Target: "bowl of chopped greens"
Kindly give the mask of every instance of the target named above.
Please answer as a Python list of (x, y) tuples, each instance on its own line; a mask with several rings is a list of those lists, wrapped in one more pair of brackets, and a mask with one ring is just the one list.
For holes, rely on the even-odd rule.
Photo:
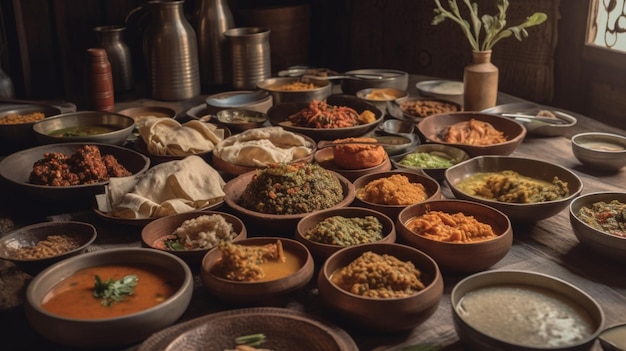
[(141, 231), (142, 241), (144, 246), (169, 252), (184, 260), (193, 271), (199, 269), (202, 259), (206, 253), (224, 241), (237, 241), (247, 238), (247, 231), (244, 223), (234, 215), (227, 213), (215, 211), (196, 211), (176, 214), (159, 218), (146, 225)]
[(391, 157), (392, 164), (399, 169), (404, 169), (420, 171), (438, 180), (445, 180), (445, 170), (450, 167), (458, 163), (469, 159), (469, 155), (463, 150), (452, 146), (441, 144), (421, 144), (410, 152), (399, 156)]
[(622, 261), (626, 261), (626, 192), (595, 192), (579, 196), (570, 203), (569, 210), (570, 221), (575, 235), (579, 242), (594, 252), (603, 256)]
[(359, 207), (344, 207), (320, 211), (307, 215), (298, 222), (295, 238), (306, 246), (315, 258), (316, 263), (321, 264), (333, 253), (345, 247), (374, 242), (396, 242), (396, 232), (393, 220), (383, 213), (370, 209)]

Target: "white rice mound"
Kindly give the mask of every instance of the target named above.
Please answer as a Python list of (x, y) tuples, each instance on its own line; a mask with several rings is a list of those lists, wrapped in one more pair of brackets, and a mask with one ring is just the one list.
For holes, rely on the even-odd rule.
[(237, 234), (233, 229), (232, 224), (226, 221), (224, 217), (218, 214), (202, 215), (198, 217), (184, 221), (181, 226), (176, 229), (173, 234), (177, 236), (182, 241), (184, 241), (186, 246), (201, 249), (213, 248), (223, 241), (230, 241), (235, 238)]

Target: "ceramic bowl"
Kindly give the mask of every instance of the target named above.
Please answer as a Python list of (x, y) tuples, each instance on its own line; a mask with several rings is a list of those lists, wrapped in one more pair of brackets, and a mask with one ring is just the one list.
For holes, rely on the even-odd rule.
[(609, 133), (595, 132), (588, 132), (574, 135), (571, 139), (573, 155), (583, 164), (593, 170), (612, 171), (617, 171), (626, 166), (626, 137), (621, 135)]
[[(495, 270), (479, 273), (466, 277), (454, 286), (451, 293), (452, 312), (454, 327), (462, 343), (473, 350), (532, 351), (548, 350), (553, 351), (575, 351), (590, 350), (602, 328), (605, 317), (601, 306), (587, 293), (563, 280), (545, 274), (526, 271)], [(539, 327), (547, 324), (545, 314), (540, 317), (529, 313), (525, 318), (508, 318), (511, 304), (511, 299), (498, 299), (497, 291), (486, 303), (490, 307), (482, 306), (480, 299), (476, 299), (474, 310), (479, 309), (493, 312), (504, 318), (494, 319), (492, 314), (489, 318), (499, 327), (490, 329), (488, 325), (477, 326), (476, 322), (468, 321), (466, 312), (470, 307), (464, 299), (469, 295), (487, 289), (507, 287), (513, 285), (524, 291), (530, 291), (529, 295), (517, 296), (522, 305), (527, 299), (530, 303), (539, 299), (549, 299), (553, 301), (552, 306), (565, 305), (580, 314), (584, 314), (589, 324), (589, 334), (578, 339), (554, 345), (547, 345), (538, 341), (534, 344), (531, 336), (547, 335)], [(551, 327), (556, 331), (548, 337), (556, 338), (569, 336), (570, 332), (581, 326), (580, 322), (564, 316), (561, 322), (568, 321), (566, 329)], [(494, 330), (515, 330), (508, 337), (494, 334)], [(509, 338), (515, 335), (528, 335), (522, 343)], [(535, 328), (525, 328), (524, 324), (528, 325), (528, 321), (536, 322)], [(529, 296), (537, 296), (531, 300)], [(558, 311), (558, 307), (552, 307)]]
[(591, 209), (593, 204), (599, 202), (609, 203), (614, 200), (626, 205), (626, 192), (595, 192), (579, 196), (573, 199), (569, 206), (569, 216), (571, 225), (574, 233), (579, 242), (599, 255), (620, 261), (626, 261), (626, 235), (614, 235), (604, 231), (596, 227), (590, 221), (582, 219), (580, 211), (583, 207)]
[[(533, 159), (519, 157), (491, 155), (476, 157), (460, 163), (447, 169), (444, 175), (454, 196), (460, 199), (478, 202), (495, 208), (506, 214), (512, 222), (536, 222), (550, 217), (557, 214), (567, 207), (572, 200), (581, 193), (583, 186), (582, 180), (572, 171), (564, 167), (549, 162)], [(551, 183), (555, 176), (566, 183), (569, 193), (566, 197), (556, 200), (531, 203), (510, 203), (487, 199), (465, 193), (456, 186), (458, 182), (476, 173), (485, 172), (499, 172), (505, 170), (510, 170), (525, 176)]]
[[(321, 266), (329, 256), (341, 249), (348, 246), (357, 245), (357, 243), (353, 244), (331, 244), (318, 241), (308, 238), (307, 232), (315, 227), (321, 222), (330, 217), (339, 216), (347, 218), (363, 218), (367, 216), (374, 216), (382, 225), (382, 238), (374, 242), (392, 243), (396, 241), (396, 231), (394, 221), (386, 215), (374, 210), (358, 207), (343, 207), (343, 208), (324, 210), (307, 215), (298, 222), (295, 235), (296, 240), (300, 241), (307, 247), (314, 257), (316, 264)], [(359, 242), (358, 244), (369, 243), (367, 242)]]
[[(22, 270), (30, 275), (34, 276), (42, 270), (57, 262), (82, 253), (94, 242), (97, 236), (96, 228), (92, 225), (87, 223), (71, 221), (61, 221), (57, 222), (45, 222), (31, 225), (14, 230), (1, 237), (0, 238), (0, 258), (11, 261)], [(72, 249), (57, 253), (41, 258), (21, 258), (16, 255), (18, 250), (37, 246), (39, 242), (47, 241), (49, 236), (60, 236), (74, 242), (77, 246)]]
[(197, 105), (193, 107), (192, 107), (185, 111), (185, 116), (190, 119), (208, 121), (212, 119), (214, 115), (211, 115), (208, 108), (206, 103), (202, 103), (204, 104)]
[(452, 102), (459, 105), (463, 105), (464, 89), (463, 82), (446, 80), (429, 80), (416, 83), (416, 87), (420, 94), (423, 96), (431, 97)]
[(323, 100), (332, 94), (332, 85), (329, 81), (324, 79), (310, 78), (304, 83), (309, 83), (314, 85), (314, 89), (300, 90), (292, 90), (284, 89), (281, 87), (291, 84), (296, 84), (300, 81), (301, 77), (277, 77), (273, 78), (270, 78), (257, 83), (257, 87), (262, 90), (266, 91), (272, 96), (274, 104), (289, 103), (308, 103), (314, 100)]
[(357, 97), (362, 99), (373, 105), (383, 112), (383, 113), (387, 113), (387, 102), (393, 101), (400, 98), (404, 98), (408, 95), (407, 91), (395, 88), (367, 88), (359, 91), (356, 94)]
[[(356, 95), (357, 92), (368, 88), (393, 88), (405, 91), (408, 89), (409, 74), (403, 71), (390, 69), (358, 69), (345, 72), (345, 75), (353, 77), (351, 78), (346, 78), (341, 80), (341, 89), (344, 94)], [(374, 76), (380, 76), (380, 78), (374, 79), (369, 78), (363, 79), (358, 79), (359, 75)]]
[(204, 285), (211, 294), (223, 301), (236, 304), (263, 306), (273, 306), (285, 301), (285, 298), (306, 286), (313, 277), (314, 269), (314, 263), (312, 255), (304, 245), (294, 239), (270, 237), (256, 237), (238, 241), (236, 245), (255, 246), (261, 246), (275, 243), (280, 239), (284, 251), (293, 254), (300, 261), (300, 268), (295, 272), (285, 277), (267, 281), (237, 281), (221, 277), (215, 274), (214, 269), (221, 259), (223, 254), (219, 249), (209, 251), (202, 260), (200, 277)]
[(418, 122), (425, 118), (435, 114), (444, 113), (457, 112), (462, 111), (462, 105), (451, 101), (439, 99), (415, 96), (406, 96), (394, 100), (393, 103), (400, 111), (394, 117), (416, 122)]
[(240, 91), (228, 91), (214, 94), (207, 97), (206, 102), (206, 113), (212, 115), (216, 115), (218, 111), (233, 108), (244, 109), (266, 113), (270, 107), (274, 104), (273, 99), (271, 95), (258, 95), (259, 98), (246, 103), (226, 103), (214, 104), (212, 99), (224, 99), (238, 95), (245, 94), (250, 94), (255, 92), (248, 90), (242, 90)]
[(391, 163), (389, 157), (385, 156), (384, 161), (375, 166), (361, 169), (346, 169), (341, 167), (334, 162), (333, 149), (330, 147), (322, 149), (316, 151), (314, 158), (316, 162), (325, 168), (331, 170), (340, 174), (352, 182), (362, 176), (371, 173), (381, 171), (387, 171), (391, 170)]
[[(476, 112), (457, 112), (453, 113), (438, 114), (430, 116), (421, 121), (417, 126), (418, 130), (425, 140), (436, 143), (453, 146), (462, 149), (467, 152), (470, 157), (485, 155), (508, 155), (514, 152), (524, 139), (526, 135), (526, 130), (524, 126), (515, 120), (500, 116)], [(449, 143), (442, 140), (442, 134), (446, 132), (447, 128), (457, 123), (470, 121), (469, 120), (473, 119), (491, 124), (497, 130), (503, 133), (506, 140), (505, 142), (488, 145), (473, 145), (457, 143)]]
[[(409, 206), (400, 212), (396, 224), (399, 240), (422, 251), (432, 257), (438, 264), (441, 270), (445, 272), (464, 273), (473, 273), (487, 269), (502, 259), (509, 252), (513, 238), (513, 229), (507, 216), (500, 211), (488, 206), (474, 202), (459, 200), (434, 200)], [(412, 219), (423, 215), (430, 211), (439, 211), (449, 214), (462, 213), (467, 216), (471, 216), (480, 222), (490, 225), (497, 237), (485, 241), (465, 243), (461, 242), (455, 242), (437, 241), (415, 233), (407, 226)]]
[(163, 106), (137, 106), (124, 109), (117, 112), (117, 113), (128, 116), (132, 117), (136, 121), (141, 118), (146, 117), (172, 118), (176, 118), (177, 114), (175, 110), (171, 108)]
[[(0, 153), (5, 154), (32, 147), (39, 145), (32, 127), (36, 122), (27, 122), (29, 123), (9, 124), (0, 124)], [(27, 115), (33, 113), (40, 112), (44, 114), (45, 118), (62, 113), (60, 109), (49, 105), (27, 104), (23, 105), (7, 105), (0, 108), (0, 118), (12, 115)]]
[[(358, 178), (353, 182), (356, 193), (372, 181), (383, 178), (387, 178), (395, 174), (403, 175), (407, 177), (410, 183), (417, 183), (422, 184), (428, 197), (425, 201), (433, 200), (441, 198), (441, 187), (436, 180), (426, 175), (404, 170), (391, 170), (391, 171), (371, 173)], [(367, 208), (375, 210), (385, 214), (395, 221), (398, 215), (407, 205), (391, 205), (374, 203), (372, 202), (363, 200), (355, 196), (353, 205)]]
[[(236, 233), (234, 238), (230, 239), (234, 242), (247, 238), (247, 231), (244, 223), (234, 215), (227, 213), (215, 211), (195, 211), (193, 212), (187, 212), (159, 218), (145, 225), (141, 231), (141, 237), (143, 246), (166, 251), (184, 260), (189, 265), (192, 270), (199, 270), (201, 261), (206, 253), (215, 247), (186, 250), (176, 250), (161, 246), (163, 238), (169, 236), (186, 221), (203, 216), (219, 215), (223, 217), (228, 223), (232, 225), (232, 230)], [(196, 230), (202, 230), (202, 226)]]
[[(343, 320), (347, 325), (360, 327), (371, 331), (387, 333), (411, 330), (425, 321), (436, 311), (443, 293), (443, 280), (437, 264), (433, 259), (421, 251), (408, 246), (392, 243), (374, 243), (348, 247), (340, 250), (329, 257), (320, 270), (317, 282), (320, 296), (325, 306)], [(421, 273), (420, 280), (426, 285), (424, 289), (406, 297), (384, 298), (376, 298), (366, 297), (348, 292), (331, 281), (331, 276), (339, 269), (344, 267), (368, 251), (381, 255), (385, 254), (390, 255), (404, 262), (412, 262)]]
[[(135, 120), (131, 117), (117, 113), (98, 111), (80, 111), (78, 112), (67, 113), (48, 118), (38, 122), (33, 125), (33, 130), (38, 141), (42, 144), (62, 143), (73, 142), (100, 143), (118, 145), (123, 145), (131, 134), (135, 127)], [(105, 127), (111, 130), (106, 132), (97, 134), (75, 135), (51, 135), (67, 128), (90, 128), (93, 127)]]
[(513, 117), (525, 126), (529, 135), (544, 136), (548, 137), (565, 135), (570, 132), (577, 123), (577, 118), (566, 112), (552, 108), (542, 107), (536, 104), (527, 102), (516, 102), (507, 104), (499, 105), (481, 111), (480, 112), (500, 115), (505, 114), (516, 114), (536, 116), (543, 110), (551, 113), (562, 123), (547, 123), (532, 119), (527, 119), (520, 117)]
[[(183, 261), (175, 256), (163, 251), (144, 248), (116, 248), (91, 252), (61, 261), (43, 271), (34, 278), (27, 288), (25, 310), (26, 319), (33, 328), (46, 339), (66, 347), (81, 348), (119, 348), (132, 345), (146, 338), (156, 332), (172, 324), (182, 316), (189, 304), (193, 290), (193, 277), (191, 271)], [(41, 307), (42, 302), (51, 289), (59, 283), (81, 269), (111, 264), (146, 265), (171, 276), (171, 282), (175, 288), (174, 294), (156, 306), (138, 312), (117, 317), (92, 319), (71, 318), (51, 313)]]
[[(308, 213), (285, 215), (263, 213), (247, 209), (239, 204), (241, 196), (245, 189), (257, 172), (253, 171), (238, 176), (227, 182), (223, 189), (226, 194), (225, 202), (248, 227), (250, 236), (270, 235), (271, 236), (284, 236), (293, 237), (295, 229), (299, 220), (306, 216)], [(335, 208), (346, 207), (354, 200), (355, 192), (353, 184), (347, 179), (339, 174), (332, 171), (328, 171), (338, 178), (341, 183), (344, 199), (330, 208)]]
[(249, 129), (262, 127), (268, 120), (266, 113), (251, 110), (241, 109), (227, 109), (219, 111), (216, 115), (217, 122), (229, 129), (234, 133), (239, 133)]
[(355, 96), (345, 95), (331, 95), (326, 100), (329, 105), (336, 106), (346, 106), (352, 108), (359, 114), (366, 110), (368, 110), (374, 113), (376, 121), (351, 127), (335, 128), (316, 128), (295, 126), (287, 121), (288, 117), (302, 110), (310, 108), (308, 103), (287, 103), (277, 104), (268, 110), (268, 116), (271, 124), (282, 127), (287, 130), (297, 133), (309, 136), (315, 141), (326, 140), (333, 140), (351, 137), (359, 137), (375, 129), (383, 119), (383, 112), (372, 105)]
[(469, 159), (469, 155), (463, 150), (452, 146), (440, 144), (421, 144), (410, 152), (396, 157), (392, 157), (392, 163), (395, 168), (416, 171), (420, 171), (433, 178), (440, 181), (445, 179), (445, 172), (448, 167), (430, 167), (422, 164), (408, 165), (402, 162), (409, 162), (404, 160), (407, 158), (416, 157), (410, 155), (420, 153), (426, 153), (430, 155), (440, 156), (451, 161), (452, 164), (457, 164), (466, 160)]
[[(0, 176), (9, 182), (10, 186), (16, 187), (20, 192), (34, 197), (40, 200), (55, 201), (59, 199), (70, 200), (93, 200), (93, 196), (104, 192), (104, 187), (109, 181), (89, 184), (68, 186), (48, 186), (32, 184), (28, 181), (35, 162), (43, 158), (45, 152), (61, 153), (69, 156), (75, 153), (78, 148), (84, 146), (84, 143), (60, 143), (40, 146), (16, 152), (6, 157), (0, 161)], [(124, 147), (106, 144), (88, 143), (98, 147), (102, 155), (112, 155), (128, 170), (133, 174), (142, 174), (149, 168), (150, 162), (149, 158), (137, 152)]]
[(599, 334), (598, 339), (601, 346), (604, 351), (626, 351), (626, 323), (619, 323), (611, 326), (605, 329)]

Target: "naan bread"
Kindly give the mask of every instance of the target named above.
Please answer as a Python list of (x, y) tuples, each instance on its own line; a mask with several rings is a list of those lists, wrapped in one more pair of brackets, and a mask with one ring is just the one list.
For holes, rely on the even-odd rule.
[(206, 152), (213, 150), (216, 144), (223, 140), (224, 136), (224, 129), (218, 129), (216, 125), (195, 120), (190, 121), (181, 125), (178, 121), (170, 118), (146, 117), (137, 122), (139, 134), (145, 143), (147, 147), (148, 152), (154, 155), (171, 155), (184, 156)]
[(264, 167), (271, 163), (287, 163), (306, 156), (313, 152), (314, 146), (302, 136), (285, 130), (281, 127), (275, 126), (260, 128), (250, 129), (230, 137), (217, 144), (213, 152), (218, 157), (227, 162), (243, 166)]
[(222, 189), (225, 183), (217, 171), (199, 157), (193, 155), (180, 160), (163, 163), (155, 166), (142, 175), (134, 177), (111, 178), (106, 189), (105, 199), (101, 197), (97, 200), (102, 211), (105, 200), (109, 208), (103, 210), (111, 215), (122, 218), (151, 218), (196, 210), (222, 200), (225, 195)]

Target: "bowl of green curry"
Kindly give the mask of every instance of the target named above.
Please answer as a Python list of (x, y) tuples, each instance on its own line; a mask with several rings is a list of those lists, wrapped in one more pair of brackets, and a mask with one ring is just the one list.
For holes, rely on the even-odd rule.
[(39, 143), (44, 144), (71, 142), (103, 143), (105, 144), (122, 145), (129, 137), (135, 127), (135, 123), (134, 118), (121, 114), (103, 111), (81, 111), (62, 114), (39, 121), (33, 125), (33, 130)]
[(535, 159), (509, 156), (486, 155), (473, 158), (455, 165), (446, 170), (445, 177), (453, 194), (456, 198), (478, 202), (491, 206), (505, 213), (512, 222), (534, 222), (551, 217), (565, 209), (572, 200), (581, 193), (583, 186), (582, 180), (574, 173), (568, 169), (552, 163)]

